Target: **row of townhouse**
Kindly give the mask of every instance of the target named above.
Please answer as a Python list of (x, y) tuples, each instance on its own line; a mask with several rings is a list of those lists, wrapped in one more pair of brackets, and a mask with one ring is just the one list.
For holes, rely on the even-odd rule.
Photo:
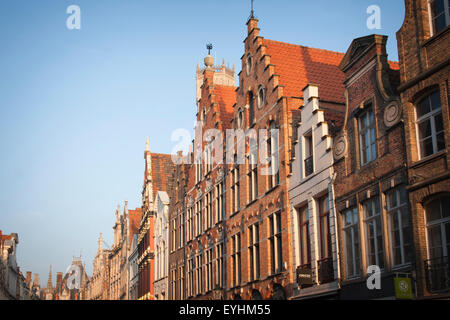
[[(450, 244), (449, 101), (448, 86), (449, 65), (450, 9), (448, 0), (407, 0), (405, 4), (405, 19), (397, 35), (399, 63), (389, 61), (386, 52), (387, 36), (371, 35), (354, 40), (345, 54), (269, 40), (261, 37), (257, 19), (252, 14), (247, 23), (248, 29), (238, 87), (234, 87), (234, 69), (214, 65), (214, 59), (208, 54), (204, 69), (197, 68), (197, 123), (192, 151), (185, 157), (179, 152), (177, 165), (165, 163), (165, 171), (159, 171), (160, 186), (156, 189), (168, 193), (159, 200), (170, 208), (160, 227), (156, 225), (158, 218), (157, 194), (154, 189), (156, 175), (147, 177), (143, 193), (143, 213), (154, 218), (141, 220), (139, 259), (139, 296), (148, 298), (156, 283), (153, 269), (161, 260), (169, 299), (298, 299), (321, 298), (352, 299), (383, 299), (405, 297), (447, 297), (450, 290), (450, 265), (448, 259)], [(169, 231), (165, 235), (168, 251), (158, 255), (149, 230), (161, 228)], [(244, 137), (224, 138), (230, 129), (244, 131)], [(236, 143), (245, 139), (244, 161), (239, 163), (240, 151)]]
[(145, 162), (144, 181), (142, 195), (142, 207), (130, 211), (127, 200), (122, 212), (119, 204), (115, 212), (114, 235), (114, 241), (111, 247), (106, 244), (101, 233), (98, 242), (98, 250), (93, 262), (93, 276), (87, 281), (86, 300), (166, 300), (168, 296), (168, 247), (169, 243), (168, 234), (169, 195), (173, 182), (173, 177), (175, 168), (170, 155), (151, 153), (148, 139), (144, 155)]
[(4, 235), (0, 229), (0, 300), (38, 300), (40, 297), (40, 289), (39, 278), (37, 274), (35, 274), (35, 280), (33, 283), (31, 277), (31, 272), (27, 272), (25, 277), (21, 271), (17, 263), (17, 247), (19, 243), (19, 238), (17, 233), (13, 233), (9, 235), (5, 234)]
[(134, 210), (128, 209), (128, 203), (126, 200), (122, 214), (119, 204), (114, 214), (116, 218), (113, 228), (114, 232), (114, 241), (111, 247), (104, 248), (104, 242), (102, 233), (100, 233), (97, 252), (93, 262), (93, 272), (92, 277), (83, 276), (88, 280), (81, 282), (81, 299), (92, 300), (137, 300), (137, 245), (138, 229), (141, 217), (141, 207)]

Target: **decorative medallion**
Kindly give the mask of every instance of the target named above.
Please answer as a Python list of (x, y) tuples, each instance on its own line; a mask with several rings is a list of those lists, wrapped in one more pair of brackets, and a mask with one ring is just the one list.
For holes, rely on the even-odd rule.
[(342, 158), (346, 155), (348, 146), (347, 138), (345, 136), (341, 135), (335, 139), (333, 147), (333, 156), (335, 160), (338, 160)]
[(190, 195), (188, 198), (188, 204), (187, 202), (188, 207), (192, 207), (193, 205), (193, 197)]
[(391, 127), (398, 123), (401, 119), (402, 115), (402, 112), (401, 107), (398, 101), (392, 101), (385, 107), (384, 114), (384, 123), (387, 127)]
[(213, 187), (212, 182), (209, 178), (206, 182), (206, 192), (207, 192), (211, 191)]
[(219, 167), (218, 172), (217, 170), (217, 174), (216, 183), (222, 180), (224, 176), (224, 171), (222, 167)]

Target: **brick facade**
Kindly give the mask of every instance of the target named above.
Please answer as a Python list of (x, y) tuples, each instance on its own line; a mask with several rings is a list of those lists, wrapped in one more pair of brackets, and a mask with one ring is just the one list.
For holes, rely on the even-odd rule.
[[(448, 199), (450, 192), (449, 153), (450, 139), (449, 116), (450, 30), (448, 18), (444, 29), (435, 31), (432, 24), (432, 15), (428, 1), (424, 0), (405, 1), (405, 18), (402, 26), (397, 34), (400, 68), (400, 91), (405, 124), (405, 133), (407, 156), (409, 198), (414, 228), (413, 232), (415, 248), (415, 260), (418, 297), (426, 297), (439, 296), (444, 292), (449, 292), (450, 288), (448, 284), (449, 278), (444, 275), (444, 270), (449, 268), (449, 261), (441, 258), (450, 252), (432, 253), (431, 248), (432, 244), (430, 237), (442, 239), (443, 243), (448, 242), (450, 238), (449, 234), (436, 233), (430, 234), (432, 221), (428, 221), (426, 207), (430, 205), (430, 201)], [(434, 131), (441, 122), (443, 132), (441, 136), (431, 133), (438, 144), (424, 154), (424, 147), (418, 140), (420, 136), (421, 116), (418, 109), (423, 101), (433, 93), (439, 102), (432, 105), (440, 105), (442, 120), (435, 119)], [(447, 286), (440, 288), (447, 280)], [(450, 209), (446, 207), (447, 215)], [(444, 225), (449, 223), (448, 218)]]

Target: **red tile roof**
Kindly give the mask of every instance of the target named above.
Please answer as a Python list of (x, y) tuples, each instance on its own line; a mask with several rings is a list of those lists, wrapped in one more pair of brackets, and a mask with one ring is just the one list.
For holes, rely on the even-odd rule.
[(174, 183), (173, 178), (174, 180), (175, 165), (170, 154), (165, 154), (151, 153), (151, 159), (153, 186), (153, 198), (156, 199), (157, 191), (166, 191), (169, 195), (172, 190)]
[(263, 43), (266, 47), (266, 53), (271, 56), (270, 63), (275, 65), (275, 74), (280, 75), (280, 85), (284, 85), (283, 95), (294, 97), (303, 97), (302, 89), (308, 84), (312, 83), (319, 85), (320, 99), (335, 102), (344, 102), (344, 87), (343, 83), (345, 79), (344, 73), (338, 67), (345, 54), (321, 49), (312, 48), (286, 43), (264, 39)]
[(128, 210), (128, 212), (130, 223), (130, 234), (131, 238), (134, 234), (138, 234), (139, 233), (138, 228), (139, 230), (140, 221), (142, 213), (142, 212), (141, 208), (137, 208), (134, 210)]
[(230, 86), (214, 85), (215, 102), (219, 104), (220, 116), (220, 120), (222, 121), (223, 129), (227, 129), (231, 127), (231, 123), (230, 122), (233, 117), (234, 112), (233, 107), (236, 102), (236, 87)]

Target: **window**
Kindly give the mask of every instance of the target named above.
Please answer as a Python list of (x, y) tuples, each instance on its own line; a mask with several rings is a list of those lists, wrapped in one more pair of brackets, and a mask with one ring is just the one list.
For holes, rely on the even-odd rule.
[(257, 155), (257, 151), (253, 149), (250, 153), (249, 158), (249, 170), (248, 174), (249, 190), (249, 198), (250, 202), (251, 202), (257, 199), (258, 195), (258, 176)]
[(251, 72), (252, 68), (252, 57), (250, 54), (247, 56), (246, 63), (246, 70), (247, 76), (249, 76)]
[(203, 126), (206, 122), (206, 112), (205, 108), (203, 108), (202, 113), (201, 119), (203, 124)]
[(205, 175), (211, 172), (212, 168), (213, 168), (213, 164), (212, 147), (212, 141), (205, 149)]
[(242, 128), (243, 126), (244, 119), (243, 116), (243, 112), (244, 111), (240, 110), (238, 112), (237, 124), (238, 128)]
[(188, 207), (187, 222), (187, 241), (191, 241), (193, 238), (194, 233), (193, 218), (193, 209), (191, 206), (189, 209)]
[(224, 185), (222, 181), (221, 183), (217, 184), (215, 188), (216, 193), (215, 206), (215, 223), (217, 223), (223, 220), (224, 216)]
[(216, 287), (218, 288), (222, 288), (223, 286), (223, 273), (224, 269), (223, 260), (223, 243), (220, 243), (216, 245)]
[(411, 230), (410, 215), (407, 209), (407, 199), (406, 190), (403, 188), (398, 188), (389, 192), (386, 197), (387, 206), (386, 206), (388, 214), (390, 235), (391, 248), (392, 262), (393, 266), (401, 265), (412, 262), (412, 237)]
[[(239, 211), (240, 206), (240, 202), (239, 177), (239, 165), (238, 165), (235, 160), (235, 166), (232, 171), (232, 199), (232, 204), (233, 212), (231, 213), (235, 213)], [(236, 156), (235, 159), (236, 161)]]
[(441, 102), (439, 92), (438, 90), (420, 101), (416, 109), (417, 119), (417, 126), (418, 138), (420, 154), (420, 158), (424, 158), (445, 149), (445, 142), (443, 122), (441, 107)]
[(241, 282), (241, 251), (240, 253), (241, 247), (241, 238), (239, 233), (233, 236), (232, 237), (232, 252), (231, 256), (232, 260), (232, 274), (233, 286), (238, 286)]
[(255, 101), (254, 96), (252, 92), (249, 92), (248, 95), (249, 114), (249, 125), (252, 126), (255, 122)]
[(298, 252), (300, 259), (300, 265), (311, 269), (311, 248), (310, 244), (309, 223), (309, 216), (308, 207), (306, 206), (297, 210), (298, 226), (298, 234), (299, 252)]
[(368, 163), (376, 159), (377, 156), (376, 149), (375, 122), (373, 110), (369, 107), (370, 109), (362, 114), (358, 119), (359, 127), (360, 152), (361, 154), (361, 164), (363, 165)]
[(187, 274), (188, 292), (187, 296), (190, 297), (195, 295), (194, 288), (194, 269), (195, 265), (194, 258), (192, 258), (188, 260), (188, 272)]
[(321, 259), (330, 258), (331, 256), (331, 237), (329, 223), (329, 200), (328, 195), (318, 200), (319, 208), (320, 230), (320, 250)]
[(203, 231), (203, 227), (202, 206), (202, 200), (200, 200), (196, 202), (195, 207), (195, 232), (194, 237), (196, 237), (200, 235)]
[(450, 24), (450, 0), (431, 0), (430, 3), (431, 22), (433, 31), (433, 34), (437, 34)]
[(271, 273), (274, 274), (278, 273), (282, 271), (282, 250), (281, 227), (281, 213), (279, 212), (269, 217), (269, 239), (270, 247), (271, 269)]
[(448, 257), (450, 252), (450, 196), (445, 196), (430, 202), (425, 205), (426, 218), (427, 222), (428, 247), (430, 259), (438, 259), (444, 257)]
[(181, 300), (185, 299), (184, 282), (184, 272), (183, 267), (180, 267), (178, 271), (179, 277), (178, 276), (179, 282), (178, 289), (179, 287), (178, 295), (180, 299)]
[(346, 274), (347, 278), (358, 276), (360, 273), (360, 250), (358, 224), (358, 213), (356, 208), (345, 211), (343, 217), (344, 220), (343, 227), (346, 263)]
[(206, 194), (206, 229), (212, 228), (213, 220), (212, 200), (213, 194), (212, 190)]
[(177, 245), (176, 249), (179, 249), (183, 247), (184, 245), (184, 225), (183, 216), (180, 214), (178, 218), (179, 221), (178, 226), (178, 230)]
[(171, 234), (172, 234), (171, 249), (172, 252), (176, 250), (177, 248), (177, 236), (176, 238), (177, 228), (176, 219), (172, 219), (171, 225), (172, 223)]
[(196, 286), (196, 293), (194, 294), (198, 295), (202, 293), (203, 291), (203, 274), (202, 270), (203, 268), (202, 253), (201, 253), (196, 256), (196, 281), (197, 279)]
[(382, 230), (382, 224), (380, 210), (380, 204), (379, 199), (380, 198), (376, 197), (372, 199), (365, 202), (363, 206), (364, 208), (366, 239), (367, 243), (367, 253), (368, 265), (376, 265), (382, 269), (384, 266), (383, 237)]
[(255, 281), (253, 280), (259, 279), (260, 273), (260, 269), (259, 258), (260, 254), (259, 247), (259, 224), (254, 224), (248, 228), (249, 250), (248, 249), (249, 254), (250, 268), (250, 281)]
[(258, 89), (258, 108), (260, 109), (265, 105), (266, 101), (266, 91), (264, 87), (260, 85)]
[(211, 248), (206, 251), (206, 291), (208, 292), (212, 290), (213, 288), (213, 265), (212, 254), (213, 256), (212, 248)]
[(279, 132), (274, 122), (271, 122), (269, 128), (269, 138), (267, 142), (268, 153), (270, 157), (270, 168), (269, 185), (269, 189), (273, 188), (279, 184), (279, 140)]
[(312, 133), (313, 132), (310, 132), (304, 136), (304, 171), (305, 177), (307, 177), (313, 173), (314, 171), (313, 146)]

